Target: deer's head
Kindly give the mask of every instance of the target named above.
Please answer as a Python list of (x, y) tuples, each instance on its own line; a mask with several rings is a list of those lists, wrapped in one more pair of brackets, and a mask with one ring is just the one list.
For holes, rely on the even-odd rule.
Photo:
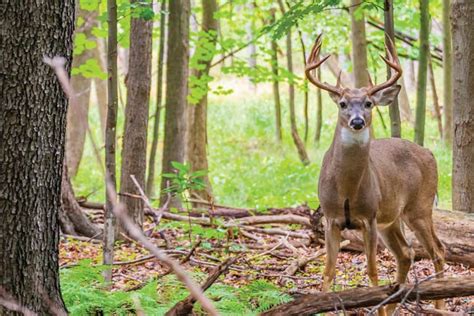
[(342, 87), (340, 83), (340, 73), (335, 86), (321, 82), (310, 73), (321, 65), (331, 56), (329, 55), (320, 60), (319, 55), (321, 48), (321, 35), (319, 35), (316, 40), (310, 55), (309, 55), (305, 71), (307, 79), (318, 87), (329, 92), (330, 97), (338, 105), (339, 113), (339, 121), (342, 126), (355, 133), (360, 132), (364, 130), (371, 125), (372, 117), (372, 109), (377, 105), (390, 105), (400, 91), (401, 86), (395, 84), (402, 74), (402, 70), (399, 63), (396, 51), (392, 42), (387, 45), (387, 52), (388, 58), (381, 56), (390, 68), (394, 70), (390, 78), (386, 82), (374, 86), (371, 81), (369, 76), (369, 86), (365, 87), (352, 89)]

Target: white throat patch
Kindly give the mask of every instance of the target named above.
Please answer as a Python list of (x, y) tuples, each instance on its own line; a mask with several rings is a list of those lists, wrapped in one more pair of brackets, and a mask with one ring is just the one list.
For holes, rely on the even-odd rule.
[(354, 131), (351, 129), (346, 127), (342, 127), (341, 132), (341, 140), (342, 144), (347, 146), (358, 145), (364, 145), (368, 143), (370, 138), (370, 133), (369, 128), (364, 128), (362, 131), (358, 132)]

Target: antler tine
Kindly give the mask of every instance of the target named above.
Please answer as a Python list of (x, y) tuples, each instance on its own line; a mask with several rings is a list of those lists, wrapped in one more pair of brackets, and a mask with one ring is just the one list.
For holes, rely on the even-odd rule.
[[(402, 69), (399, 63), (397, 52), (394, 44), (392, 40), (387, 35), (387, 41), (385, 45), (387, 53), (387, 57), (381, 55), (381, 57), (384, 61), (390, 68), (394, 70), (392, 73), (390, 78), (385, 82), (381, 84), (373, 86), (373, 85), (370, 81), (370, 87), (368, 92), (369, 96), (381, 90), (389, 87), (396, 83), (398, 79), (402, 76)], [(370, 80), (370, 74), (369, 76), (369, 82)]]
[(313, 47), (308, 59), (305, 71), (306, 76), (309, 81), (319, 88), (330, 92), (338, 95), (342, 95), (342, 90), (340, 87), (340, 78), (338, 78), (338, 82), (336, 86), (333, 86), (329, 84), (321, 82), (311, 74), (311, 71), (321, 66), (331, 55), (328, 55), (321, 59), (319, 59), (319, 54), (321, 49), (322, 43), (321, 39), (322, 33), (316, 39)]

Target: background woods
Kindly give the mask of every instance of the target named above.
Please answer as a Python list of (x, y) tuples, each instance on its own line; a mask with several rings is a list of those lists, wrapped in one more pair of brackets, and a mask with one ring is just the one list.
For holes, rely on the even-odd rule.
[[(303, 72), (317, 34), (324, 33), (321, 56), (332, 55), (312, 76), (333, 84), (339, 79), (344, 87), (369, 86), (369, 73), (374, 84), (383, 82), (392, 74), (378, 55), (388, 56), (384, 45), (394, 41), (403, 71), (401, 92), (391, 106), (374, 108), (371, 135), (375, 138), (402, 137), (432, 150), (438, 165), (438, 195), (434, 215), (435, 228), (446, 249), (446, 277), (472, 277), (474, 266), (474, 160), (474, 33), (474, 2), (467, 0), (278, 0), (141, 0), (75, 0), (28, 7), (16, 1), (0, 6), (0, 109), (0, 243), (0, 315), (12, 310), (26, 313), (83, 315), (96, 313), (170, 315), (202, 314), (245, 315), (297, 310), (304, 297), (293, 303), (294, 297), (320, 290), (324, 259), (324, 221), (318, 207), (317, 184), (324, 153), (331, 144), (338, 118), (337, 107), (326, 93), (309, 85)], [(369, 284), (365, 271), (364, 247), (356, 233), (345, 230), (334, 289), (340, 291)], [(416, 290), (419, 281), (432, 292), (423, 299), (439, 299), (428, 255), (411, 233), (407, 232), (417, 260), (407, 278)], [(381, 284), (392, 283), (396, 261), (380, 242), (378, 254)], [(467, 312), (472, 306), (472, 299), (456, 297), (456, 279), (444, 294), (450, 311)], [(433, 307), (426, 301), (405, 302), (411, 293), (396, 296), (401, 308), (409, 312), (431, 311)], [(391, 288), (380, 288), (380, 301), (363, 300), (349, 303), (364, 313), (384, 300)], [(65, 64), (53, 62), (49, 68), (43, 57), (64, 56)], [(466, 286), (464, 295), (474, 295)]]

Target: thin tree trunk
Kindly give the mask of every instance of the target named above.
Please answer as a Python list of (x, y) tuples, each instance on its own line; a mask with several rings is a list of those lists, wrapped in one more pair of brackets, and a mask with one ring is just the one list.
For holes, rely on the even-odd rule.
[(355, 12), (361, 9), (359, 5), (361, 0), (351, 0), (351, 6), (350, 10), (351, 20), (352, 58), (354, 79), (355, 88), (366, 87), (369, 85), (367, 55), (367, 45), (365, 27), (365, 18), (362, 12)]
[[(124, 128), (121, 173), (120, 191), (122, 194), (120, 198), (127, 210), (129, 217), (137, 226), (142, 227), (144, 214), (142, 200), (133, 198), (123, 195), (125, 193), (140, 194), (139, 190), (135, 185), (131, 177), (133, 175), (142, 189), (145, 187), (146, 162), (148, 119), (151, 83), (152, 45), (152, 36), (153, 20), (139, 17), (131, 17), (130, 39), (129, 70), (126, 83), (127, 87), (127, 99), (125, 111), (125, 124)], [(139, 5), (143, 8), (147, 7), (152, 9), (152, 3), (140, 4), (141, 0), (132, 0), (131, 4)]]
[[(385, 36), (385, 41), (387, 46), (387, 41), (390, 39), (392, 43), (395, 43), (394, 29), (393, 8), (393, 0), (384, 0), (384, 12)], [(397, 96), (392, 103), (389, 108), (390, 121), (391, 133), (391, 137), (401, 138), (401, 123), (399, 105), (398, 98)], [(387, 78), (391, 78), (391, 68), (387, 65)]]
[[(309, 115), (308, 111), (309, 103), (309, 92), (308, 81), (305, 77), (304, 80), (304, 120), (305, 124), (304, 129), (304, 141), (307, 142), (309, 129)], [(301, 45), (302, 51), (303, 62), (305, 67), (306, 67), (306, 48), (304, 42), (302, 33), (299, 27), (298, 23), (296, 24), (299, 40)], [(288, 7), (290, 7), (290, 6), (287, 1)]]
[(408, 81), (408, 87), (410, 92), (412, 92), (416, 91), (417, 82), (416, 77), (416, 72), (415, 61), (413, 60), (409, 60), (408, 63), (408, 77), (407, 75)]
[[(105, 151), (106, 173), (105, 181), (106, 195), (106, 203), (104, 229), (103, 262), (104, 265), (112, 265), (114, 256), (114, 248), (116, 224), (116, 219), (112, 210), (115, 203), (114, 198), (116, 198), (109, 193), (109, 189), (116, 191), (116, 134), (117, 118), (118, 96), (117, 50), (117, 9), (116, 0), (107, 0), (108, 24), (107, 68), (108, 76), (108, 103), (105, 140)], [(112, 278), (112, 268), (104, 271), (104, 277), (106, 282), (111, 282)]]
[(410, 105), (410, 103), (407, 91), (407, 87), (405, 82), (406, 76), (402, 76), (402, 77), (399, 83), (400, 83), (402, 87), (399, 94), (399, 103), (401, 112), (401, 116), (403, 120), (410, 122), (412, 122), (413, 118), (412, 117), (412, 113)]
[[(71, 77), (71, 82), (74, 90), (77, 94), (77, 107), (71, 107), (68, 111), (67, 118), (66, 141), (66, 155), (69, 174), (75, 176), (78, 170), (83, 153), (88, 125), (88, 117), (90, 97), (91, 79), (85, 77), (81, 74), (77, 74)], [(79, 9), (79, 2), (76, 5), (76, 15), (84, 20), (83, 25), (76, 32), (83, 34), (89, 39), (92, 37), (92, 29), (97, 15), (96, 11), (87, 11)], [(73, 57), (73, 68), (77, 68), (84, 64), (87, 60), (93, 58), (93, 49), (85, 49), (82, 53)]]
[[(1, 6), (0, 23), (0, 96), (2, 112), (0, 116), (0, 277), (1, 298), (10, 298), (21, 307), (29, 310), (36, 315), (66, 315), (66, 309), (60, 292), (58, 251), (60, 230), (58, 218), (61, 206), (61, 182), (63, 165), (68, 101), (54, 72), (43, 60), (44, 56), (63, 56), (66, 60), (66, 71), (70, 73), (72, 56), (75, 8), (73, 0), (58, 0), (45, 3), (34, 1), (13, 1)], [(12, 311), (0, 304), (0, 315), (19, 315), (24, 313)]]
[(155, 167), (159, 135), (159, 128), (161, 116), (162, 102), (163, 77), (164, 50), (166, 31), (166, 20), (167, 0), (161, 0), (160, 11), (160, 34), (157, 65), (157, 82), (156, 106), (155, 110), (151, 149), (149, 158), (147, 182), (146, 187), (146, 192), (148, 196), (154, 196)]
[(415, 137), (414, 141), (423, 147), (424, 143), (425, 117), (426, 107), (426, 94), (427, 80), (428, 54), (430, 53), (429, 42), (429, 27), (430, 23), (429, 8), (429, 0), (419, 0), (420, 6), (420, 42), (418, 66), (417, 98), (416, 109)]
[[(315, 141), (318, 145), (319, 144), (321, 139), (322, 125), (322, 93), (321, 89), (317, 89), (316, 94), (316, 124)], [(318, 67), (317, 72), (318, 79), (321, 83), (321, 68)]]
[(433, 102), (433, 108), (438, 125), (438, 129), (440, 136), (441, 139), (443, 139), (443, 134), (442, 119), (438, 96), (435, 81), (433, 67), (433, 65), (431, 61), (431, 58), (429, 58), (429, 77), (432, 94)]
[(333, 75), (337, 79), (340, 73), (340, 81), (342, 86), (345, 87), (353, 87), (354, 85), (351, 79), (345, 71), (344, 73), (339, 65), (338, 55), (333, 55), (335, 56), (332, 56), (324, 63)]
[(449, 15), (450, 5), (450, 0), (443, 0), (442, 16), (443, 30), (443, 80), (444, 90), (443, 100), (444, 122), (444, 141), (448, 146), (452, 146), (453, 138), (453, 100), (452, 69), (453, 65), (452, 46), (451, 28)]
[[(106, 81), (95, 78), (94, 82), (96, 97), (100, 120), (101, 131), (102, 141), (106, 140), (105, 139), (105, 135), (107, 112), (107, 88)], [(105, 40), (102, 38), (97, 38), (96, 41), (97, 44), (94, 50), (94, 57), (99, 63), (101, 70), (106, 71), (107, 67)]]
[[(167, 57), (166, 75), (167, 81), (166, 90), (165, 121), (164, 142), (162, 164), (162, 173), (174, 173), (171, 163), (173, 161), (183, 163), (185, 158), (187, 118), (186, 120), (188, 86), (187, 88), (189, 55), (189, 32), (190, 0), (169, 1), (169, 16), (167, 50)], [(161, 185), (162, 191), (160, 202), (163, 205), (168, 197), (163, 192), (167, 185), (168, 180), (162, 176)], [(177, 198), (173, 198), (170, 205), (178, 208), (181, 204)]]
[(453, 166), (452, 178), (453, 196), (453, 208), (465, 212), (474, 212), (474, 38), (472, 35), (472, 25), (474, 25), (474, 3), (470, 0), (455, 0), (451, 2), (451, 14), (453, 42), (453, 65), (454, 109)]
[[(308, 155), (306, 151), (305, 146), (298, 133), (296, 120), (295, 105), (295, 85), (293, 80), (289, 78), (289, 102), (290, 116), (291, 134), (295, 145), (297, 149), (298, 154), (301, 161), (304, 165), (308, 165), (310, 162)], [(287, 67), (289, 72), (293, 73), (292, 47), (291, 28), (287, 34), (286, 40), (287, 58)], [(278, 0), (279, 5), (281, 10), (284, 15), (285, 12), (285, 8), (282, 0)]]
[[(278, 60), (278, 46), (277, 41), (272, 39), (271, 42), (271, 67), (273, 76), (272, 83), (272, 87), (274, 99), (275, 113), (275, 124), (276, 138), (278, 142), (282, 142), (282, 132), (281, 109), (281, 102), (280, 95), (279, 82), (278, 75), (279, 77)], [(275, 9), (272, 9), (271, 14), (271, 19), (270, 23), (275, 23)]]
[[(187, 148), (187, 155), (192, 173), (201, 170), (208, 170), (207, 147), (207, 120), (208, 92), (206, 91), (202, 98), (198, 101), (196, 105), (189, 104), (190, 121)], [(203, 15), (202, 22), (202, 32), (206, 32), (206, 36), (201, 37), (200, 42), (204, 41), (207, 44), (200, 48), (201, 51), (196, 51), (196, 53), (202, 54), (204, 49), (208, 51), (203, 54), (206, 56), (205, 60), (198, 61), (199, 65), (199, 69), (194, 70), (195, 77), (199, 80), (205, 80), (209, 75), (210, 66), (215, 53), (215, 47), (217, 40), (218, 20), (213, 17), (219, 8), (216, 0), (202, 0)], [(212, 201), (212, 188), (207, 174), (202, 177), (206, 186), (202, 191), (191, 190), (191, 195), (207, 201)], [(209, 89), (206, 84), (205, 89)]]

